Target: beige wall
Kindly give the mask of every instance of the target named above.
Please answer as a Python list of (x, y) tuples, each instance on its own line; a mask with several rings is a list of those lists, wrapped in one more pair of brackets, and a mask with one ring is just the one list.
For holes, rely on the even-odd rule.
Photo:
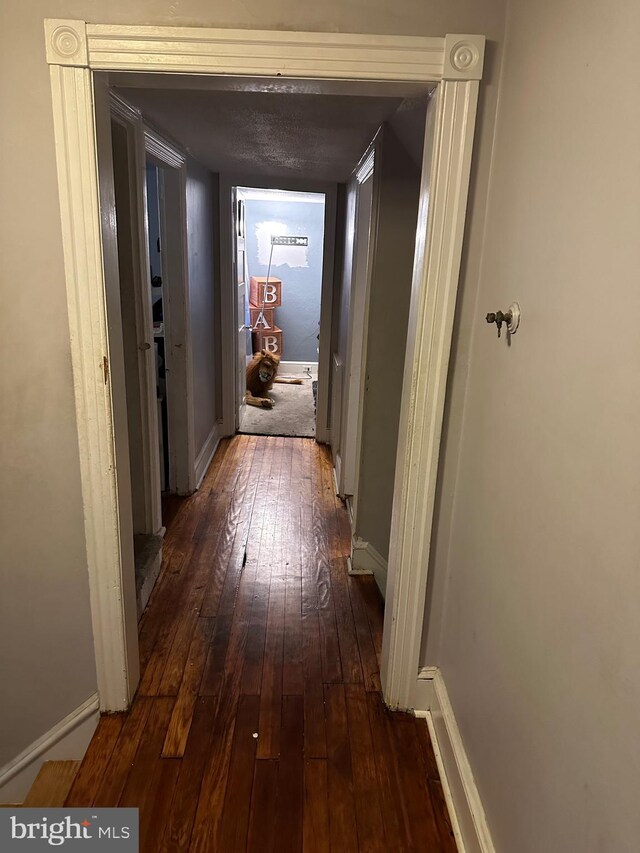
[[(77, 446), (57, 192), (49, 76), (44, 57), (43, 18), (63, 17), (130, 24), (197, 25), (439, 35), (451, 32), (483, 32), (496, 41), (501, 40), (505, 0), (400, 0), (392, 5), (385, 0), (356, 4), (336, 0), (314, 5), (290, 0), (249, 0), (240, 4), (209, 0), (113, 0), (31, 0), (27, 3), (2, 3), (0, 10), (0, 99), (4, 112), (0, 128), (0, 247), (2, 296), (2, 344), (0, 438), (2, 477), (0, 556), (3, 576), (0, 603), (0, 675), (4, 696), (0, 708), (0, 763), (29, 744), (79, 704), (95, 689)], [(471, 242), (472, 269), (477, 263), (495, 98), (496, 51), (490, 48), (483, 98), (483, 128), (474, 183), (478, 198), (474, 206)]]
[[(637, 325), (640, 314), (640, 72), (637, 60), (640, 8), (636, 0), (622, 0), (608, 7), (593, 0), (531, 3), (517, 0), (510, 5), (482, 270), (478, 292), (466, 288), (459, 320), (440, 511), (423, 663), (441, 666), (498, 851), (525, 853), (632, 853), (640, 839), (638, 721), (640, 717), (640, 450), (640, 336)], [(484, 322), (485, 312), (507, 307), (514, 298), (521, 303), (523, 324), (510, 345)]]

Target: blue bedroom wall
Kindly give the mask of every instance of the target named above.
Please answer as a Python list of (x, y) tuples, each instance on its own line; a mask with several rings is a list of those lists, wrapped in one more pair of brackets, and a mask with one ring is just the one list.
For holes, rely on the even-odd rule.
[(308, 247), (274, 246), (270, 276), (282, 280), (282, 306), (275, 309), (275, 324), (282, 329), (282, 357), (284, 361), (317, 363), (323, 258), (324, 214), (324, 195), (281, 192), (277, 194), (271, 193), (263, 198), (254, 198), (250, 192), (245, 196), (247, 261), (249, 276), (267, 276), (271, 234), (305, 236), (309, 238)]

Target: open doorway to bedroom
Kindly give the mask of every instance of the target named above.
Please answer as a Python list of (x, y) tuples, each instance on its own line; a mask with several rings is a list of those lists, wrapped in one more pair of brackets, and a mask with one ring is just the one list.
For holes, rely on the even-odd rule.
[(325, 221), (325, 193), (238, 186), (235, 190), (236, 216), (236, 255), (238, 289), (239, 345), (240, 364), (246, 369), (246, 396), (239, 415), (239, 433), (315, 438), (318, 386)]

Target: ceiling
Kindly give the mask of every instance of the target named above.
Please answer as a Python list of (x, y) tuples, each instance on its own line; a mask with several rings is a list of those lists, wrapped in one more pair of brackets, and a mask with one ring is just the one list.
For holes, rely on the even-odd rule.
[(381, 124), (400, 110), (407, 111), (407, 96), (424, 105), (427, 89), (414, 85), (353, 83), (342, 84), (336, 81), (309, 81), (239, 80), (232, 78), (186, 78), (173, 75), (145, 75), (145, 80), (139, 75), (113, 75), (110, 80), (127, 100), (139, 108), (149, 122), (164, 132), (212, 171), (274, 177), (300, 178), (319, 181), (346, 181)]

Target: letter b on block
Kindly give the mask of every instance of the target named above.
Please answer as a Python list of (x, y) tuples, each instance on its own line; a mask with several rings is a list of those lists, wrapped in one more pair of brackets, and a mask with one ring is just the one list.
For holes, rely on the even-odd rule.
[(266, 283), (264, 286), (264, 303), (266, 306), (270, 306), (277, 302), (278, 294), (275, 285), (272, 283)]
[(269, 353), (277, 353), (279, 348), (278, 347), (278, 342), (276, 336), (272, 335), (265, 335), (263, 338), (264, 349)]

